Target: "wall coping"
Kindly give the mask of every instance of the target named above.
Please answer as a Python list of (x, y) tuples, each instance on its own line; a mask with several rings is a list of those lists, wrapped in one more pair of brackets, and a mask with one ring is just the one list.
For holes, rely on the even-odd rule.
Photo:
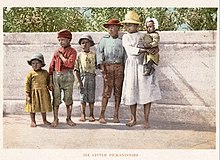
[[(216, 29), (211, 31), (161, 31), (159, 32), (160, 36), (160, 43), (163, 44), (178, 44), (176, 43), (185, 44), (202, 44), (206, 43), (211, 44), (216, 43), (217, 37), (217, 33)], [(3, 33), (3, 38), (4, 36), (3, 43), (5, 45), (57, 45), (58, 43), (57, 39), (56, 38), (57, 33), (55, 32), (32, 32), (28, 33), (26, 32), (22, 32), (20, 33)], [(71, 42), (72, 45), (78, 45), (78, 40), (82, 34), (87, 33), (91, 35), (96, 45), (97, 44), (98, 44), (100, 40), (103, 35), (107, 34), (107, 32), (72, 32), (73, 36), (73, 38)], [(124, 34), (122, 31), (120, 34)]]

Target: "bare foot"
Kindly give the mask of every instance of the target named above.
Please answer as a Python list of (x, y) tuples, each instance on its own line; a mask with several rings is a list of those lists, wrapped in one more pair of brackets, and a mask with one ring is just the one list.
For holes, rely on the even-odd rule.
[(145, 129), (149, 129), (150, 128), (150, 124), (148, 123), (144, 123), (144, 127)]
[(69, 126), (75, 126), (77, 124), (75, 123), (70, 119), (68, 118), (67, 117), (66, 122)]
[(94, 122), (95, 120), (94, 116), (90, 116), (89, 118), (89, 122)]
[(46, 125), (50, 125), (52, 124), (48, 121), (46, 119), (43, 123)]
[(54, 119), (54, 120), (51, 124), (52, 127), (57, 127), (58, 125), (59, 119)]
[(35, 124), (37, 123), (32, 121), (30, 127), (36, 127), (37, 125)]
[(126, 125), (126, 126), (130, 127), (134, 127), (132, 126), (136, 125), (136, 121), (133, 120), (129, 121)]
[(119, 118), (116, 116), (114, 116), (113, 121), (115, 123), (120, 123)]
[(85, 115), (83, 114), (82, 114), (80, 119), (78, 120), (84, 122), (86, 121)]
[(105, 124), (108, 122), (103, 118), (100, 118), (99, 121), (100, 123)]

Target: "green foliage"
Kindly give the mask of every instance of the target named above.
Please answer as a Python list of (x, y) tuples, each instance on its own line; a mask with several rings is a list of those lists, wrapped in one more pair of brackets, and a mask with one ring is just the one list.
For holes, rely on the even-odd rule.
[(91, 12), (90, 23), (91, 21), (91, 27), (96, 31), (102, 31), (106, 30), (102, 27), (102, 24), (108, 22), (106, 21), (112, 18), (117, 18), (122, 21), (123, 19), (124, 21), (125, 14), (130, 10), (135, 10), (138, 14), (142, 23), (141, 27), (140, 25), (140, 30), (145, 30), (145, 19), (148, 17), (155, 18), (158, 20), (159, 26), (159, 30), (168, 31), (170, 30), (173, 31), (180, 29), (183, 24), (187, 26), (186, 30), (216, 30), (217, 28), (217, 8), (158, 8), (160, 7), (152, 8), (146, 8), (137, 7), (133, 8), (90, 8)]
[(175, 11), (177, 15), (177, 19), (179, 20), (179, 24), (184, 23), (188, 26), (190, 30), (216, 30), (217, 28), (217, 8), (176, 8)]
[(4, 32), (56, 32), (61, 29), (64, 28), (70, 29), (70, 30), (75, 32), (78, 31), (82, 31), (86, 29), (85, 26), (85, 22), (86, 22), (83, 16), (80, 12), (80, 8), (39, 8), (27, 7), (21, 8), (14, 7), (12, 8), (5, 8), (3, 9), (4, 15), (3, 14), (4, 23), (3, 28)]
[(125, 14), (130, 10), (135, 10), (138, 14), (142, 23), (140, 26), (140, 30), (145, 30), (145, 19), (148, 17), (153, 17), (157, 19), (159, 23), (159, 30), (166, 31), (172, 31), (179, 30), (183, 29), (183, 25), (185, 26), (185, 30), (217, 30), (217, 8), (170, 8), (158, 7), (154, 8), (134, 7), (117, 7), (93, 8), (89, 7), (85, 8), (70, 8), (64, 7), (60, 8), (30, 7), (18, 7), (8, 8), (7, 7), (3, 8), (3, 17), (3, 31), (6, 32), (56, 32), (63, 28), (67, 28), (74, 32), (80, 32), (87, 31), (91, 32), (98, 31), (96, 32), (107, 31), (102, 25), (110, 19), (115, 18), (119, 19), (120, 21), (124, 20)]

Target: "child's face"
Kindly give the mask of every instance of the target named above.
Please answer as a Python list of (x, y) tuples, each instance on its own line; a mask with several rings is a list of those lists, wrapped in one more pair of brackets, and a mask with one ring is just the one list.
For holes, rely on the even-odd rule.
[(113, 37), (118, 37), (118, 34), (120, 27), (116, 25), (109, 25), (108, 28), (108, 33)]
[(148, 33), (150, 33), (154, 31), (155, 30), (154, 23), (152, 22), (147, 22), (146, 25), (146, 29)]
[(83, 51), (88, 52), (90, 51), (90, 41), (87, 39), (82, 39), (81, 42), (81, 46)]
[(127, 23), (126, 25), (125, 23), (125, 30), (126, 30), (130, 33), (134, 33), (138, 31), (138, 24)]
[(61, 38), (63, 37), (59, 38), (58, 39), (58, 40), (60, 44), (60, 46), (64, 48), (69, 46), (70, 44), (70, 39), (66, 38)]
[(35, 70), (36, 71), (41, 69), (42, 65), (41, 61), (37, 60), (32, 60), (31, 63), (31, 65), (34, 71)]

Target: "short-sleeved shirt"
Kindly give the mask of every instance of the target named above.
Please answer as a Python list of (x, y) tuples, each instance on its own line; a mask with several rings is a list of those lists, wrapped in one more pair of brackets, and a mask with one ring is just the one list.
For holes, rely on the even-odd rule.
[(61, 59), (60, 59), (58, 55), (57, 57), (56, 51), (53, 55), (49, 68), (49, 75), (52, 75), (53, 73), (53, 71), (61, 72), (62, 71), (74, 69), (74, 66), (77, 54), (76, 50), (70, 46), (66, 48), (61, 47), (61, 48), (58, 49), (62, 52), (62, 54), (67, 60), (64, 64)]
[(109, 35), (105, 35), (100, 41), (100, 42), (97, 48), (97, 65), (102, 64), (125, 64), (126, 57), (126, 53), (124, 47), (122, 45), (122, 38), (119, 36), (118, 38), (114, 38)]
[(89, 53), (83, 52), (78, 53), (77, 56), (76, 62), (75, 65), (74, 70), (76, 70), (80, 72), (80, 74), (86, 73), (90, 73), (95, 74), (96, 66), (96, 54), (90, 51)]

